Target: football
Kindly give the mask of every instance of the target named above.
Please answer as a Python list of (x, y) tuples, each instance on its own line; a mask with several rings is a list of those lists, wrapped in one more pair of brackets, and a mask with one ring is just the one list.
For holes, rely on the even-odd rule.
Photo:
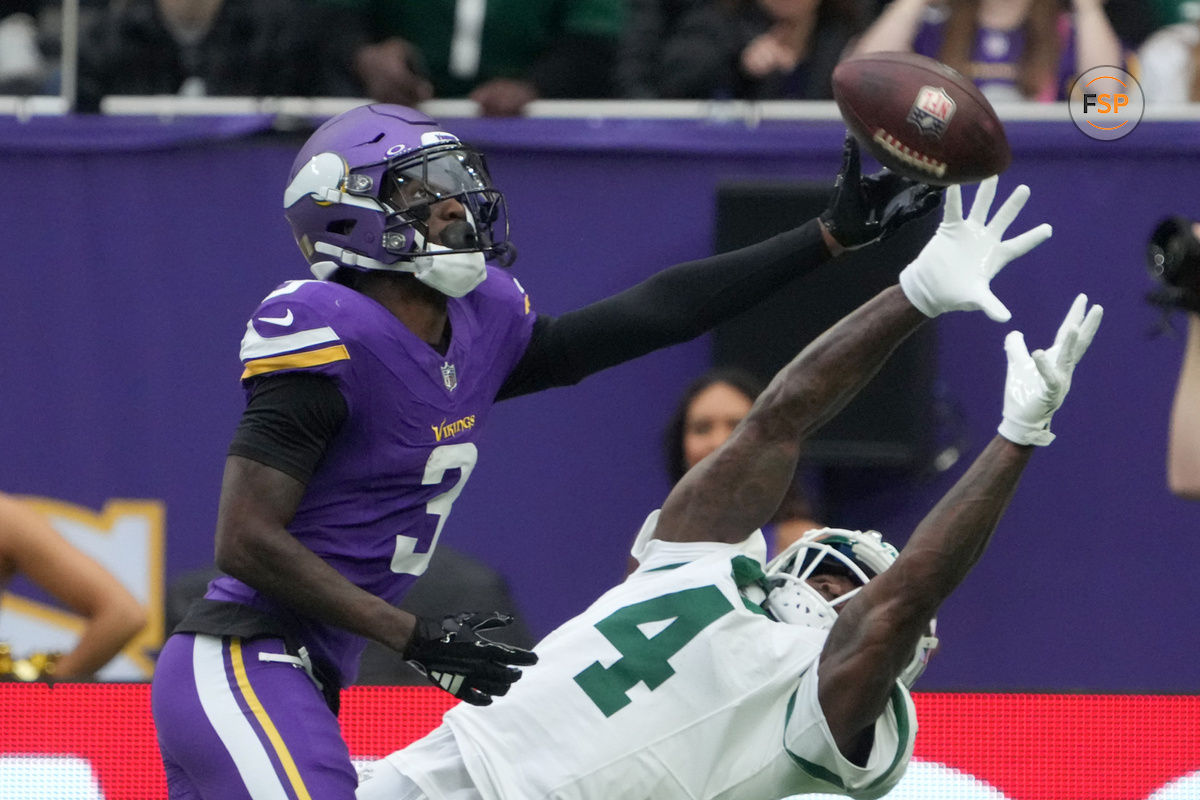
[(850, 131), (881, 164), (904, 176), (933, 185), (946, 185), (975, 182), (1004, 171), (1012, 159), (1004, 128), (991, 105), (974, 84), (958, 72), (929, 57), (907, 52), (877, 52), (847, 59), (835, 68), (832, 79), (834, 98)]

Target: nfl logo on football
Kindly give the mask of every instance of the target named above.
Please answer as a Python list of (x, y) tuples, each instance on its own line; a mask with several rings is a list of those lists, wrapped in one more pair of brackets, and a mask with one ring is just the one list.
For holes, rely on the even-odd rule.
[(447, 361), (443, 363), (440, 368), (444, 384), (448, 391), (453, 391), (457, 386), (457, 378), (455, 366)]
[(945, 130), (956, 109), (956, 104), (943, 88), (923, 86), (910, 109), (907, 120), (915, 125), (922, 134), (940, 138)]

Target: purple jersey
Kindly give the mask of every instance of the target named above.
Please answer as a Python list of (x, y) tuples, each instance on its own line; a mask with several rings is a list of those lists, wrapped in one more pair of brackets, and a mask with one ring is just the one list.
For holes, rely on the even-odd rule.
[[(348, 415), (309, 482), (288, 531), (357, 586), (395, 605), (425, 569), (447, 516), (477, 461), (476, 445), (497, 392), (526, 349), (535, 317), (521, 285), (507, 272), (490, 266), (486, 281), (464, 298), (447, 298), (451, 341), (445, 356), (420, 339), (379, 302), (339, 284), (312, 280), (286, 282), (265, 298), (249, 322), (241, 347), (244, 384), (248, 393), (257, 377), (301, 370), (333, 378), (345, 400)], [(206, 598), (237, 602), (264, 610), (293, 626), (315, 659), (335, 669), (343, 687), (353, 681), (365, 639), (286, 610), (234, 578), (222, 576), (211, 583)]]
[[(1046, 102), (1066, 99), (1076, 68), (1074, 32), (1070, 16), (1062, 13), (1057, 19), (1056, 35), (1060, 45), (1059, 65), (1053, 84), (1046, 83), (1034, 97), (1025, 98), (1018, 86), (1018, 70), (1025, 44), (1024, 29), (1000, 30), (981, 26), (977, 28), (970, 56), (969, 76), (991, 102), (1012, 102), (1028, 100)], [(918, 29), (912, 48), (914, 52), (939, 59), (945, 32), (945, 18), (931, 13)]]

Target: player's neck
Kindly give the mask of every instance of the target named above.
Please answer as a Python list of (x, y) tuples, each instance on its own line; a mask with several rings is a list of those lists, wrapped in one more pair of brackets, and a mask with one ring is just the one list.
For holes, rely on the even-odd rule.
[(418, 281), (411, 274), (379, 274), (378, 279), (366, 281), (359, 287), (359, 291), (383, 305), (413, 333), (443, 354), (448, 346), (450, 330), (445, 295)]

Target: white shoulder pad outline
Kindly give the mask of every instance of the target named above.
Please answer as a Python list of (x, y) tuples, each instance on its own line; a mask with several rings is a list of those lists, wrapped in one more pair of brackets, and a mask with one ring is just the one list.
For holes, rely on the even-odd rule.
[[(289, 354), (319, 345), (341, 343), (341, 338), (331, 325), (327, 325), (301, 330), (288, 330), (293, 318), (292, 311), (286, 302), (277, 302), (282, 298), (292, 295), (310, 285), (329, 286), (327, 282), (309, 279), (287, 281), (268, 294), (260, 304), (247, 324), (240, 348), (240, 358), (243, 363), (265, 358), (271, 358)], [(255, 326), (256, 321), (268, 323), (268, 329), (276, 328), (283, 334), (278, 336), (262, 335)], [(264, 316), (268, 304), (272, 304), (272, 313), (278, 311), (278, 316)]]

